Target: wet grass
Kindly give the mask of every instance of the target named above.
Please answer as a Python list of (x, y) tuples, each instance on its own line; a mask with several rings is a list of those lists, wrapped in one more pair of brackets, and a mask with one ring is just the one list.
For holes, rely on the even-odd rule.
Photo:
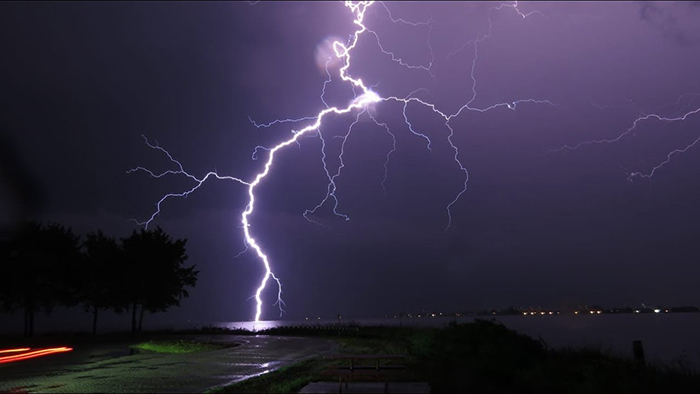
[(221, 349), (225, 347), (225, 345), (182, 340), (176, 341), (150, 341), (129, 346), (134, 349), (142, 350), (159, 353), (179, 354), (200, 352)]

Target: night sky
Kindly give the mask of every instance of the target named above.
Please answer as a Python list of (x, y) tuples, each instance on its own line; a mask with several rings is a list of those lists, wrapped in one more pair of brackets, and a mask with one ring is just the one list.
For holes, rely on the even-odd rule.
[[(385, 130), (363, 116), (345, 143), (344, 168), (337, 181), (338, 211), (350, 216), (349, 222), (332, 215), (332, 200), (312, 217), (324, 226), (309, 223), (302, 214), (323, 200), (327, 187), (318, 135), (306, 136), (277, 155), (270, 174), (258, 189), (250, 230), (269, 256), (275, 273), (282, 281), (287, 317), (384, 315), (424, 309), (446, 311), (513, 306), (700, 304), (700, 228), (700, 145), (676, 155), (651, 178), (627, 178), (632, 171), (647, 174), (675, 149), (683, 148), (700, 137), (700, 113), (679, 122), (641, 121), (631, 134), (614, 143), (585, 145), (575, 150), (548, 151), (589, 140), (617, 138), (645, 114), (675, 117), (700, 107), (700, 8), (697, 3), (520, 3), (518, 10), (493, 3), (388, 2), (371, 6), (364, 22), (381, 40), (382, 47), (407, 64), (428, 68), (407, 68), (382, 52), (373, 34), (362, 34), (348, 70), (382, 96), (403, 96), (424, 87), (417, 96), (450, 115), (470, 100), (474, 109), (525, 99), (549, 100), (553, 104), (519, 103), (514, 111), (503, 106), (486, 112), (464, 111), (451, 121), (459, 157), (469, 173), (467, 191), (452, 208), (452, 226), (447, 230), (447, 206), (462, 188), (464, 179), (448, 141), (444, 121), (421, 105), (408, 104), (407, 114), (416, 130), (432, 138), (432, 151), (426, 150), (426, 141), (408, 131), (399, 102), (378, 103), (371, 112), (397, 135), (383, 191), (384, 162), (393, 142)], [(257, 145), (272, 147), (311, 121), (257, 129), (252, 123), (315, 115), (325, 107), (319, 96), (328, 75), (315, 59), (330, 36), (344, 40), (355, 31), (354, 16), (341, 2), (209, 2), (52, 2), (0, 3), (0, 128), (2, 145), (0, 179), (3, 227), (23, 218), (58, 221), (83, 234), (98, 229), (122, 237), (139, 227), (128, 219), (147, 220), (164, 193), (186, 191), (195, 184), (182, 175), (153, 179), (143, 172), (126, 173), (139, 165), (157, 172), (177, 169), (163, 153), (148, 148), (141, 135), (167, 149), (191, 173), (200, 177), (210, 171), (250, 180), (262, 169), (267, 153), (261, 150), (257, 162), (250, 157)], [(188, 241), (189, 262), (200, 269), (198, 285), (181, 307), (151, 319), (178, 324), (188, 320), (204, 323), (252, 319), (255, 303), (250, 299), (264, 270), (253, 252), (234, 258), (244, 247), (240, 216), (247, 203), (247, 187), (234, 182), (211, 180), (185, 199), (168, 199), (152, 224)], [(326, 139), (329, 171), (336, 172), (341, 141), (354, 115), (325, 117), (321, 131)], [(337, 69), (324, 97), (330, 105), (346, 106), (352, 98), (351, 89), (337, 78)], [(264, 293), (264, 319), (278, 319), (273, 286)]]

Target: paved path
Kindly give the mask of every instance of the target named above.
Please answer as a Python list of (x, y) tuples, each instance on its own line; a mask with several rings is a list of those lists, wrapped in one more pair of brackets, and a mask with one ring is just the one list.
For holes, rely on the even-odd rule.
[(218, 335), (190, 337), (197, 340), (213, 341), (240, 345), (235, 347), (189, 354), (172, 354), (140, 353), (129, 355), (128, 344), (92, 345), (76, 346), (74, 352), (52, 355), (42, 358), (0, 365), (0, 392), (40, 392), (44, 393), (109, 392), (131, 393), (138, 392), (203, 392), (210, 388), (217, 387), (269, 372), (285, 365), (313, 356), (333, 351), (336, 347), (335, 342), (321, 339), (309, 338), (262, 336), (239, 336)]

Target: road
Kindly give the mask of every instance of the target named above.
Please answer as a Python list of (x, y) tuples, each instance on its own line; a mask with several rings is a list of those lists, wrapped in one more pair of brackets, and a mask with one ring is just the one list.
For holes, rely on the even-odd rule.
[(291, 337), (215, 335), (187, 337), (194, 340), (223, 343), (238, 346), (210, 351), (186, 354), (168, 354), (140, 352), (132, 355), (126, 342), (122, 343), (74, 345), (74, 352), (51, 355), (41, 358), (0, 365), (0, 392), (41, 393), (111, 392), (115, 393), (160, 392), (180, 393), (201, 392), (275, 370), (285, 365), (317, 355), (329, 353), (336, 349), (336, 342), (324, 339)]

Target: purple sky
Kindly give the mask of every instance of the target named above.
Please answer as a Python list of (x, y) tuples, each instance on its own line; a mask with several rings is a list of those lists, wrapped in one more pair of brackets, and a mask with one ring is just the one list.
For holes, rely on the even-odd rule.
[[(270, 256), (275, 272), (283, 282), (288, 318), (323, 315), (371, 315), (423, 309), (453, 310), (514, 305), (553, 307), (582, 304), (700, 304), (698, 249), (700, 150), (691, 148), (657, 171), (651, 179), (627, 180), (630, 172), (648, 173), (673, 150), (687, 146), (699, 137), (700, 113), (681, 122), (645, 121), (621, 141), (546, 154), (550, 150), (594, 139), (613, 139), (626, 131), (640, 115), (678, 116), (700, 107), (700, 7), (695, 3), (542, 2), (497, 9), (498, 3), (390, 2), (371, 6), (364, 23), (379, 36), (383, 48), (409, 64), (428, 67), (434, 55), (430, 70), (403, 67), (381, 51), (373, 34), (362, 34), (349, 71), (383, 96), (401, 96), (425, 87), (418, 97), (451, 114), (473, 98), (472, 64), (476, 83), (475, 109), (523, 99), (550, 100), (553, 105), (522, 103), (515, 110), (465, 111), (451, 121), (460, 159), (469, 172), (468, 190), (452, 208), (453, 224), (448, 232), (446, 206), (462, 188), (463, 175), (454, 159), (443, 120), (419, 105), (407, 107), (414, 128), (432, 139), (432, 152), (405, 124), (400, 103), (379, 103), (373, 113), (395, 133), (398, 146), (389, 163), (386, 193), (382, 190), (383, 164), (391, 145), (391, 136), (371, 121), (361, 121), (346, 142), (343, 173), (338, 180), (339, 210), (352, 218), (348, 222), (334, 216), (328, 203), (313, 217), (327, 226), (312, 225), (301, 215), (321, 201), (326, 191), (319, 137), (309, 136), (279, 154), (269, 176), (259, 188), (251, 231)], [(4, 225), (17, 218), (16, 174), (41, 191), (35, 218), (59, 221), (82, 233), (99, 228), (122, 237), (136, 227), (127, 219), (147, 219), (163, 193), (184, 191), (194, 185), (185, 178), (150, 179), (145, 173), (125, 173), (138, 165), (157, 171), (174, 169), (165, 156), (143, 144), (142, 134), (164, 147), (192, 173), (202, 177), (208, 170), (251, 180), (264, 162), (250, 160), (256, 145), (271, 146), (290, 137), (291, 124), (257, 130), (251, 123), (314, 115), (324, 108), (319, 95), (327, 75), (315, 62), (316, 50), (327, 37), (345, 38), (354, 31), (353, 16), (340, 2), (176, 3), (27, 3), (0, 4), (0, 117), (7, 160), (1, 175)], [(263, 271), (253, 252), (232, 259), (244, 246), (239, 217), (247, 202), (246, 187), (232, 182), (210, 181), (186, 199), (168, 200), (153, 224), (188, 240), (189, 262), (198, 264), (201, 279), (184, 306), (160, 317), (166, 322), (249, 320), (255, 305), (249, 300)], [(329, 169), (336, 170), (341, 139), (330, 137), (345, 134), (354, 116), (324, 119)], [(326, 102), (347, 106), (350, 89), (336, 78), (328, 85)], [(263, 318), (276, 319), (275, 290), (269, 288)], [(431, 27), (390, 21), (387, 8), (395, 19), (422, 23), (432, 17)]]

